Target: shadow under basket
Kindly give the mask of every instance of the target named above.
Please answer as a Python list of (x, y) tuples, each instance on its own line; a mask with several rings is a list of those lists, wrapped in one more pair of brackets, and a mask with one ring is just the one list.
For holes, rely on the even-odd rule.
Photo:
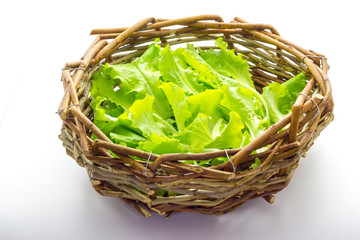
[[(333, 102), (330, 82), (327, 75), (329, 67), (325, 56), (295, 45), (281, 37), (275, 28), (267, 24), (251, 24), (237, 17), (228, 24), (218, 15), (202, 15), (172, 20), (166, 19), (147, 18), (130, 27), (107, 29), (95, 29), (90, 33), (97, 36), (83, 56), (79, 61), (67, 63), (62, 70), (62, 84), (65, 92), (58, 111), (63, 122), (60, 137), (68, 155), (75, 159), (78, 164), (86, 169), (93, 187), (101, 195), (120, 198), (147, 218), (154, 212), (167, 217), (178, 212), (191, 212), (215, 215), (224, 214), (232, 211), (248, 200), (261, 197), (270, 203), (274, 202), (274, 194), (286, 187), (291, 179), (298, 164), (300, 158), (304, 156), (320, 133), (333, 119)], [(247, 60), (256, 89), (260, 92), (263, 87), (273, 82), (281, 83), (304, 71), (309, 79), (306, 85), (293, 104), (291, 113), (273, 125), (243, 148), (205, 153), (179, 153), (158, 155), (136, 149), (115, 144), (100, 130), (93, 123), (93, 113), (90, 103), (91, 77), (99, 70), (101, 65), (107, 63), (115, 64), (130, 62), (139, 57), (156, 38), (160, 38), (162, 46), (168, 45), (176, 47), (189, 42), (204, 49), (215, 48), (215, 40), (221, 37), (228, 43), (228, 47)], [(180, 160), (202, 160), (228, 156), (231, 161), (212, 167), (204, 167), (187, 164)], [(254, 162), (256, 157), (261, 160), (261, 166), (249, 170), (249, 166)], [(174, 192), (178, 194), (167, 194), (161, 197), (157, 196), (156, 191)], [(93, 133), (98, 140), (90, 139)], [(257, 149), (260, 153), (252, 154)], [(109, 154), (109, 150), (117, 156)]]

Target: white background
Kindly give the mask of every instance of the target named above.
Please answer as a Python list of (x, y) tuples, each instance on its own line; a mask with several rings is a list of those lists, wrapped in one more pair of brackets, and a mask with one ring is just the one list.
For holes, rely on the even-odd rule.
[[(0, 10), (0, 208), (0, 239), (203, 239), (360, 239), (360, 207), (359, 100), (359, 10), (354, 1), (275, 1), (239, 1), (140, 1), (34, 1), (3, 1)], [(85, 170), (77, 165), (74, 160), (67, 156), (58, 137), (62, 121), (55, 114), (63, 93), (60, 79), (61, 69), (66, 62), (78, 60), (95, 37), (88, 35), (92, 28), (126, 27), (146, 17), (175, 18), (209, 13), (221, 15), (227, 23), (237, 16), (253, 23), (268, 23), (274, 25), (284, 38), (300, 46), (325, 54), (331, 67), (329, 74), (332, 84), (335, 103), (335, 121), (325, 129), (309, 152), (306, 158), (302, 159), (289, 186), (276, 195), (275, 203), (271, 205), (260, 199), (249, 201), (232, 213), (215, 217), (206, 215), (181, 213), (166, 219), (156, 215), (147, 220), (118, 199), (99, 196), (92, 188)]]

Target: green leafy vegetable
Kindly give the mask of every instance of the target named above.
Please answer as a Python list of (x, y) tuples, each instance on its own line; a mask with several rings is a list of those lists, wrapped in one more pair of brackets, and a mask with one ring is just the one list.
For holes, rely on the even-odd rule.
[(146, 151), (150, 152), (154, 152), (158, 154), (172, 153), (177, 152), (183, 152), (183, 148), (180, 144), (180, 141), (176, 139), (167, 137), (168, 136), (159, 135), (152, 133), (151, 132), (147, 141), (141, 142), (139, 144), (139, 148)]
[(247, 131), (243, 131), (244, 127), (244, 124), (240, 117), (237, 113), (232, 111), (230, 114), (230, 119), (227, 125), (222, 122), (217, 132), (213, 130), (213, 140), (210, 144), (206, 145), (206, 148), (215, 149), (220, 149), (237, 148), (240, 146), (244, 146), (248, 144), (251, 140), (251, 136)]
[(203, 91), (202, 85), (199, 84), (197, 80), (197, 76), (191, 69), (187, 67), (186, 63), (179, 58), (175, 55), (173, 55), (168, 44), (161, 52), (161, 56), (159, 62), (159, 68), (163, 79), (168, 82), (172, 82), (177, 85), (181, 88), (185, 90), (189, 94), (197, 94)]
[(251, 165), (251, 169), (254, 169), (260, 166), (261, 164), (261, 160), (259, 158), (255, 158), (255, 162), (252, 164)]
[(265, 129), (268, 124), (268, 118), (264, 118), (263, 116), (258, 114), (257, 108), (258, 108), (260, 103), (256, 99), (256, 95), (252, 89), (239, 87), (240, 88), (231, 88), (227, 86), (222, 87), (223, 94), (223, 98), (221, 104), (225, 107), (233, 111), (237, 112), (244, 122), (250, 135), (254, 138), (262, 133)]
[(255, 89), (253, 81), (251, 80), (251, 76), (249, 70), (249, 66), (247, 63), (247, 61), (242, 59), (242, 55), (235, 55), (233, 49), (228, 51), (227, 47), (227, 43), (222, 40), (222, 38), (216, 39), (215, 45), (220, 48), (220, 51), (210, 50), (204, 51), (199, 48), (200, 55), (210, 66), (213, 70), (226, 77), (221, 77), (222, 81), (228, 85), (232, 87), (247, 87)]
[(192, 123), (187, 126), (183, 131), (178, 134), (177, 139), (178, 139), (183, 143), (187, 145), (192, 148), (194, 152), (202, 152), (204, 148), (204, 146), (212, 142), (213, 140), (211, 133), (211, 129), (209, 129), (209, 126), (212, 121), (211, 117), (203, 113), (199, 113)]
[(274, 82), (270, 84), (263, 89), (263, 96), (269, 108), (271, 122), (272, 124), (277, 122), (286, 116), (290, 112), (292, 104), (296, 99), (299, 93), (302, 91), (306, 84), (305, 79), (306, 81), (306, 76), (304, 72), (303, 72), (285, 82), (281, 84)]
[[(158, 154), (190, 152), (206, 152), (234, 148), (239, 148), (245, 146), (272, 124), (278, 121), (291, 111), (291, 107), (297, 96), (306, 84), (306, 77), (303, 72), (282, 84), (272, 83), (263, 89), (262, 95), (256, 90), (252, 81), (247, 61), (243, 59), (241, 54), (235, 55), (234, 50), (228, 50), (226, 42), (220, 38), (216, 40), (217, 49), (202, 50), (190, 44), (185, 48), (179, 48), (173, 51), (167, 46), (161, 49), (158, 40), (151, 44), (144, 54), (133, 62), (116, 65), (105, 64), (92, 78), (91, 96), (92, 100), (91, 104), (94, 114), (94, 123), (115, 143)], [(207, 161), (185, 161), (202, 166), (214, 166), (226, 162), (228, 158), (218, 158)], [(257, 158), (251, 168), (256, 168), (262, 163)]]
[(170, 82), (168, 83), (162, 83), (160, 86), (161, 90), (162, 89), (166, 96), (173, 110), (174, 117), (177, 125), (177, 129), (180, 131), (184, 129), (186, 125), (186, 120), (191, 117), (191, 113), (188, 108), (186, 100), (185, 90), (182, 89), (174, 84)]
[(156, 134), (165, 136), (177, 132), (175, 128), (169, 124), (166, 120), (160, 117), (154, 107), (155, 99), (152, 95), (147, 95), (144, 99), (136, 100), (133, 105), (129, 109), (129, 111), (122, 114), (122, 117), (131, 121), (133, 127), (136, 127), (140, 129), (145, 137), (150, 136), (151, 132)]
[(130, 95), (132, 104), (136, 100), (145, 98), (145, 96), (149, 95), (154, 97), (154, 107), (157, 111), (159, 115), (165, 119), (171, 117), (171, 109), (165, 95), (159, 87), (162, 82), (160, 78), (160, 72), (156, 69), (154, 64), (160, 57), (160, 48), (155, 41), (149, 48), (139, 59), (130, 63), (110, 66), (105, 64), (105, 67), (111, 69), (110, 74), (111, 79), (115, 79), (118, 84), (119, 88), (117, 96), (121, 100), (114, 102), (127, 109), (129, 106), (124, 106), (120, 103)]

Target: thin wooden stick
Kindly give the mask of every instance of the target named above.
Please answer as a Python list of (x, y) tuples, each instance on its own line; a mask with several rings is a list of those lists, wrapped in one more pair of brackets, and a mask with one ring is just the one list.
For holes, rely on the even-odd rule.
[(69, 108), (70, 112), (74, 114), (82, 123), (86, 125), (86, 127), (92, 131), (96, 136), (105, 141), (111, 142), (111, 141), (101, 130), (97, 128), (95, 124), (89, 120), (86, 116), (81, 113), (82, 112), (75, 107), (73, 106)]
[(155, 18), (147, 18), (140, 21), (120, 34), (111, 42), (100, 51), (99, 52), (94, 58), (95, 58), (95, 61), (99, 61), (104, 58), (108, 56), (111, 52), (112, 50), (116, 49), (119, 44), (128, 37), (134, 32), (140, 29), (150, 22), (154, 22)]
[[(88, 66), (90, 62), (93, 57), (106, 43), (106, 41), (98, 41), (91, 50), (87, 50), (87, 54), (85, 55), (83, 60), (80, 63), (78, 71), (76, 71), (72, 77), (74, 88), (77, 88), (83, 74), (85, 70)], [(67, 115), (68, 110), (67, 107), (69, 106), (70, 96), (69, 90), (67, 89), (62, 100), (58, 110), (59, 110), (61, 119), (65, 120)]]
[(302, 105), (294, 104), (292, 107), (291, 121), (289, 133), (289, 142), (295, 142), (296, 140), (299, 125), (300, 117), (301, 113), (302, 115)]
[[(64, 70), (63, 73), (63, 75), (66, 81), (68, 88), (70, 92), (71, 99), (73, 103), (79, 111), (81, 110), (78, 100), (78, 96), (77, 96), (75, 88), (74, 89), (72, 78), (71, 78), (69, 70)], [(89, 150), (88, 142), (87, 139), (85, 131), (83, 126), (77, 118), (75, 120), (77, 128), (78, 128), (79, 132), (79, 136), (81, 145), (85, 152), (88, 152)]]
[(146, 27), (146, 29), (150, 29), (161, 28), (170, 26), (175, 25), (184, 25), (200, 21), (207, 20), (214, 20), (218, 22), (219, 22), (223, 21), (220, 15), (199, 15), (197, 16), (189, 17), (177, 19), (171, 19), (173, 20), (165, 19), (158, 19), (158, 22), (153, 24)]

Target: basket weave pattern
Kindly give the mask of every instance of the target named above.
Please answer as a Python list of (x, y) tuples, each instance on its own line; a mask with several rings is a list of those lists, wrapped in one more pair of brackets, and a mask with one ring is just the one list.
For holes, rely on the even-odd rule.
[[(154, 212), (167, 217), (175, 213), (184, 212), (193, 212), (216, 215), (227, 213), (237, 208), (247, 200), (260, 197), (271, 203), (274, 201), (274, 194), (286, 187), (291, 179), (298, 164), (300, 158), (304, 156), (320, 133), (333, 119), (333, 104), (330, 82), (327, 75), (329, 67), (327, 60), (323, 55), (304, 49), (289, 42), (281, 37), (275, 28), (267, 24), (250, 24), (237, 17), (231, 23), (225, 23), (219, 15), (203, 15), (172, 20), (149, 18), (145, 19), (128, 28), (95, 29), (90, 33), (97, 36), (80, 61), (66, 63), (62, 71), (62, 79), (64, 94), (58, 112), (63, 122), (60, 137), (68, 155), (75, 159), (79, 165), (86, 168), (93, 187), (100, 195), (118, 197), (133, 207), (145, 217), (149, 217)], [(103, 63), (116, 64), (130, 62), (140, 56), (156, 38), (160, 38), (162, 46), (175, 45), (191, 42), (204, 49), (215, 48), (214, 44), (217, 37), (223, 37), (229, 48), (234, 49), (235, 53), (241, 53), (251, 66), (250, 71), (257, 90), (261, 92), (263, 87), (274, 81), (281, 83), (304, 70), (310, 79), (292, 107), (292, 112), (284, 118), (272, 126), (246, 146), (240, 149), (232, 149), (207, 153), (182, 153), (158, 155), (115, 144), (92, 123), (93, 115), (90, 96), (91, 78)], [(207, 160), (228, 155), (231, 160), (224, 164), (208, 168), (186, 164), (180, 160)], [(178, 193), (177, 195), (160, 197), (155, 194), (158, 189)], [(261, 165), (254, 169), (248, 170), (257, 156), (261, 161)], [(89, 137), (93, 133), (99, 138), (94, 141)], [(256, 149), (267, 149), (256, 154), (252, 154)], [(108, 149), (115, 153), (118, 157), (109, 154)]]

